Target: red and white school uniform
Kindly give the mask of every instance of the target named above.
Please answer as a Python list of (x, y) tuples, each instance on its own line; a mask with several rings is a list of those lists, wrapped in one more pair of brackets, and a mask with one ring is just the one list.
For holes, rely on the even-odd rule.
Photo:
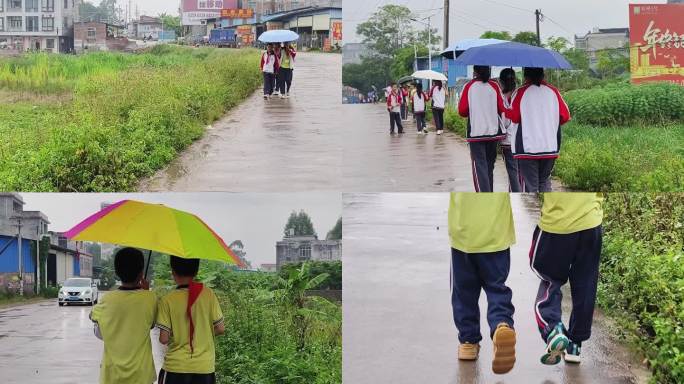
[(540, 159), (555, 159), (560, 155), (561, 133), (560, 127), (571, 119), (569, 108), (558, 90), (546, 82), (542, 82), (540, 86), (526, 84), (519, 88), (513, 96), (512, 107), (506, 114), (517, 127), (514, 139), (511, 144), (515, 158), (531, 160)]
[(275, 52), (271, 53), (265, 52), (262, 54), (260, 66), (262, 72), (269, 73), (276, 73), (279, 68), (279, 59)]
[(466, 138), (468, 142), (491, 141), (499, 141), (506, 138), (506, 134), (502, 131), (499, 119), (500, 114), (505, 112), (506, 109), (501, 91), (499, 86), (495, 81), (491, 80), (484, 82), (477, 79), (473, 79), (465, 86), (460, 99), (458, 108), (459, 114), (463, 117), (468, 118)]

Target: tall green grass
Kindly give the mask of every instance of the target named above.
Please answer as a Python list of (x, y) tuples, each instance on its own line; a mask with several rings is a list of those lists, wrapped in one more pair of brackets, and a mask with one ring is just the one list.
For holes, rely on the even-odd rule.
[[(77, 57), (32, 55), (13, 60), (4, 66), (14, 68), (11, 72), (18, 89), (39, 92), (69, 92), (73, 94), (71, 99), (58, 105), (35, 105), (20, 103), (0, 106), (0, 134), (8, 139), (0, 142), (0, 189), (34, 191), (120, 191), (133, 189), (140, 178), (149, 175), (172, 160), (176, 154), (202, 135), (204, 127), (241, 102), (259, 86), (261, 79), (258, 66), (259, 54), (254, 50), (216, 50), (160, 46), (145, 54), (97, 53)], [(31, 84), (19, 79), (32, 71), (47, 73), (46, 77)]]

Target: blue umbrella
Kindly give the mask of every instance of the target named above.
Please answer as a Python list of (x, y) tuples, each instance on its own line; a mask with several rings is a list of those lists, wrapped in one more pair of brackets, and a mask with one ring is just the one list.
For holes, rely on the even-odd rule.
[(472, 65), (495, 66), (522, 67), (531, 67), (561, 69), (572, 69), (571, 65), (560, 53), (540, 47), (514, 42), (502, 43), (470, 48), (454, 61), (455, 65)]
[(456, 42), (450, 46), (440, 53), (443, 57), (450, 59), (454, 59), (460, 56), (462, 53), (471, 48), (489, 45), (494, 44), (504, 43), (508, 41), (496, 39), (479, 39), (466, 39), (460, 40)]
[(287, 30), (270, 30), (263, 33), (259, 36), (258, 40), (265, 43), (273, 43), (290, 42), (295, 41), (299, 39), (299, 35), (293, 31)]

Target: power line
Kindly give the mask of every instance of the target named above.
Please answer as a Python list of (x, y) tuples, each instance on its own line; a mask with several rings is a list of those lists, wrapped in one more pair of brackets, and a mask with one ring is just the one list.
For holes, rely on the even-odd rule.
[(574, 32), (571, 31), (562, 25), (560, 24), (550, 17), (548, 15), (544, 14), (544, 18), (547, 19), (562, 29), (569, 33), (574, 35)]
[(501, 6), (502, 6), (528, 13), (534, 13), (534, 11), (516, 6), (515, 6), (509, 4), (496, 1), (492, 0), (480, 0), (486, 2), (487, 2)]

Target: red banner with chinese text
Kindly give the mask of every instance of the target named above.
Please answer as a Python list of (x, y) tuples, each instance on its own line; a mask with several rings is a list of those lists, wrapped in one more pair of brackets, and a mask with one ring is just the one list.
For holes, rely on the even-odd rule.
[(630, 4), (629, 8), (630, 16), (630, 70), (633, 83), (638, 83), (654, 81), (665, 81), (684, 85), (684, 37), (684, 4)]

